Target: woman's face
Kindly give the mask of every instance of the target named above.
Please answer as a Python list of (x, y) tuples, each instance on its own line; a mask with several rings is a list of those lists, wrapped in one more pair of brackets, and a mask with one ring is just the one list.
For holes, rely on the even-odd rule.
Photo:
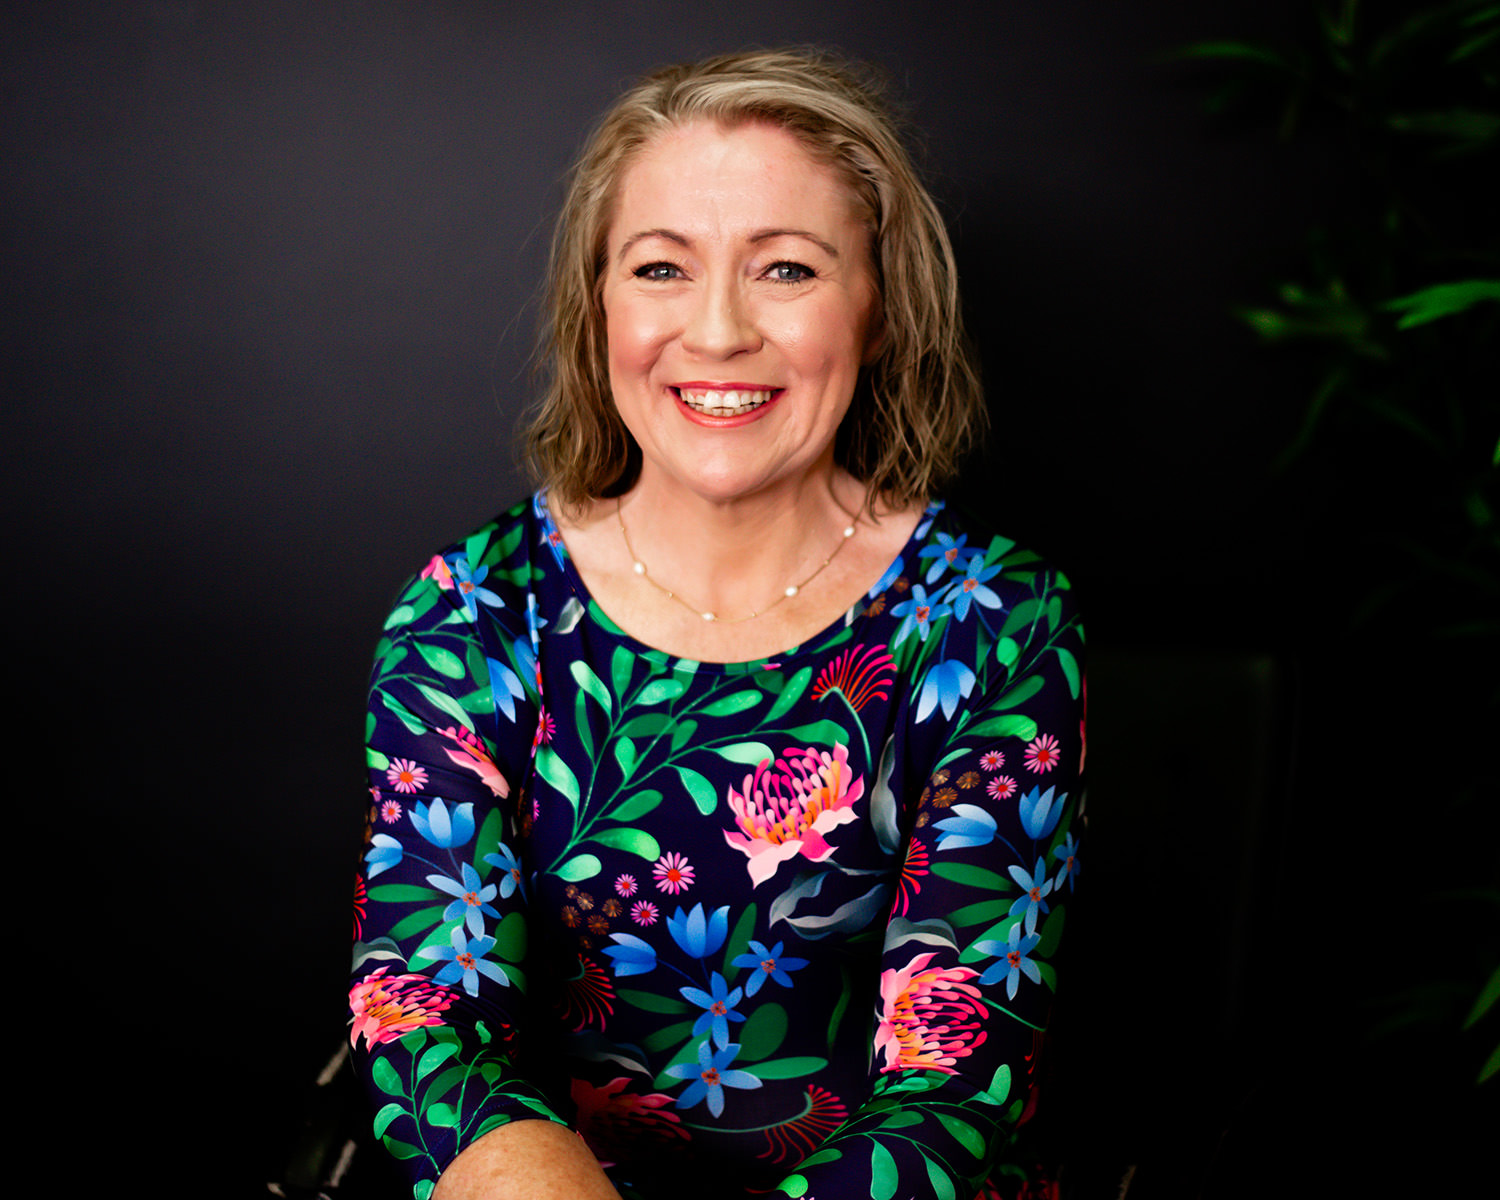
[(813, 160), (792, 135), (772, 125), (697, 122), (665, 132), (625, 169), (607, 236), (602, 292), (612, 393), (618, 412), (642, 449), (642, 485), (687, 490), (715, 503), (802, 485), (833, 468), (833, 437), (850, 403), (861, 365), (872, 359), (879, 340), (879, 297), (871, 256), (871, 235), (852, 195), (833, 170)]

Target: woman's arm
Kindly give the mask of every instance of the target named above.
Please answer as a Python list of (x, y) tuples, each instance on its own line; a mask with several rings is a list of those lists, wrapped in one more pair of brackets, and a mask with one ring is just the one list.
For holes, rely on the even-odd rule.
[(372, 1104), (374, 1133), (407, 1170), (418, 1200), (428, 1198), (440, 1173), (467, 1147), (518, 1118), (532, 1126), (565, 1121), (522, 1060), (539, 1042), (527, 1025), (526, 879), (521, 865), (520, 805), (540, 709), (525, 591), (506, 582), (510, 557), (526, 553), (517, 529), (489, 527), (432, 563), (401, 595), (377, 652), (367, 725), (372, 806), (359, 886), (351, 1008), (355, 1066), (365, 1077)]
[(618, 1194), (581, 1138), (562, 1126), (540, 1120), (519, 1120), (490, 1132), (464, 1150), (442, 1174), (432, 1200), (620, 1200)]
[(1064, 577), (1028, 566), (975, 647), (971, 688), (946, 717), (949, 732), (928, 765), (928, 781), (911, 817), (911, 838), (885, 938), (878, 1014), (873, 1030), (871, 1091), (864, 1104), (781, 1184), (784, 1193), (824, 1200), (915, 1195), (971, 1200), (997, 1165), (1027, 1109), (1056, 977), (1055, 958), (1077, 865), (1083, 748), (1082, 633)]

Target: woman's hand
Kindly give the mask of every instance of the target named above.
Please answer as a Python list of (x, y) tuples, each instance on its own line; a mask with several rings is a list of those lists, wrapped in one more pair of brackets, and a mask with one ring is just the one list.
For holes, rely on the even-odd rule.
[(579, 1135), (555, 1122), (539, 1120), (518, 1120), (494, 1130), (467, 1147), (442, 1173), (431, 1200), (621, 1200), (619, 1195)]

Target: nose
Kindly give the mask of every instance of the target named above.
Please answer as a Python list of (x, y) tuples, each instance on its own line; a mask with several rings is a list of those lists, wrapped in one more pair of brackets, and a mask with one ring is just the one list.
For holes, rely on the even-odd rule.
[(723, 359), (758, 349), (762, 340), (742, 295), (733, 280), (721, 279), (707, 284), (698, 292), (683, 335), (684, 349), (706, 358)]

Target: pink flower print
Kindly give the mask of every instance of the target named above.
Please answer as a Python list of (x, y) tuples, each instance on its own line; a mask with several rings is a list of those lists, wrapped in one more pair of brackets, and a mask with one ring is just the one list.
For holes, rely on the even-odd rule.
[(383, 801), (380, 807), (380, 817), (387, 824), (393, 824), (399, 821), (403, 812), (402, 806), (399, 801), (392, 799)]
[(445, 559), (440, 555), (435, 555), (420, 574), (420, 578), (431, 578), (435, 580), (441, 590), (450, 590), (454, 587), (451, 571)]
[(445, 753), (456, 764), (476, 774), (495, 796), (502, 798), (508, 797), (510, 787), (483, 745), (474, 733), (463, 727), (449, 727), (438, 731), (441, 735), (459, 744), (459, 750), (446, 749)]
[(897, 896), (893, 911), (896, 915), (905, 916), (909, 910), (911, 899), (921, 892), (921, 879), (929, 873), (930, 858), (926, 849), (916, 838), (912, 838), (909, 844), (908, 851), (897, 885)]
[(576, 1107), (578, 1129), (601, 1162), (610, 1163), (639, 1153), (648, 1138), (665, 1142), (675, 1138), (687, 1140), (691, 1135), (680, 1127), (681, 1118), (670, 1110), (674, 1102), (670, 1095), (663, 1093), (636, 1094), (627, 1090), (631, 1081), (626, 1077), (617, 1077), (602, 1087), (575, 1078), (571, 1084), (571, 1095)]
[(614, 884), (614, 889), (619, 896), (627, 898), (636, 894), (639, 886), (634, 876), (630, 874), (620, 874)]
[(408, 974), (383, 979), (390, 966), (382, 966), (354, 985), (350, 992), (350, 1006), (353, 1017), (350, 1035), (351, 1046), (357, 1045), (358, 1037), (364, 1036), (368, 1048), (395, 1040), (420, 1027), (446, 1024), (440, 1014), (453, 1003), (453, 994), (448, 988), (435, 984), (425, 976)]
[(996, 776), (987, 786), (986, 791), (993, 799), (1002, 800), (1008, 799), (1015, 794), (1018, 785), (1014, 779), (1008, 776)]
[(1046, 773), (1054, 769), (1059, 760), (1059, 745), (1056, 738), (1048, 734), (1041, 734), (1027, 746), (1025, 752), (1026, 766), (1035, 773)]
[(788, 748), (778, 760), (765, 759), (744, 781), (740, 792), (731, 787), (727, 798), (739, 829), (723, 833), (728, 843), (746, 854), (753, 887), (772, 877), (783, 862), (800, 854), (811, 862), (824, 862), (835, 850), (825, 838), (833, 829), (856, 818), (852, 807), (863, 796), (863, 781), (849, 768), (847, 747), (836, 743), (831, 751)]
[(658, 889), (674, 895), (685, 890), (694, 883), (694, 870), (684, 856), (669, 851), (657, 861), (653, 868), (653, 875)]
[(413, 793), (422, 789), (429, 779), (426, 770), (411, 760), (396, 758), (391, 763), (386, 772), (388, 781), (398, 792)]
[(1004, 766), (1005, 756), (1003, 752), (998, 750), (992, 750), (982, 755), (980, 759), (980, 765), (985, 771), (994, 772)]
[(539, 713), (538, 725), (534, 735), (532, 746), (533, 753), (542, 745), (550, 743), (556, 731), (555, 719), (543, 706)]
[(882, 1014), (875, 1038), (875, 1050), (886, 1058), (881, 1070), (924, 1069), (956, 1074), (955, 1061), (970, 1054), (987, 1039), (980, 1022), (989, 1015), (978, 988), (968, 981), (978, 977), (978, 972), (968, 967), (935, 968), (928, 966), (936, 953), (916, 955), (903, 970), (884, 970), (881, 977)]
[(631, 907), (631, 917), (639, 926), (650, 926), (658, 920), (659, 912), (656, 905), (649, 901), (640, 901)]

